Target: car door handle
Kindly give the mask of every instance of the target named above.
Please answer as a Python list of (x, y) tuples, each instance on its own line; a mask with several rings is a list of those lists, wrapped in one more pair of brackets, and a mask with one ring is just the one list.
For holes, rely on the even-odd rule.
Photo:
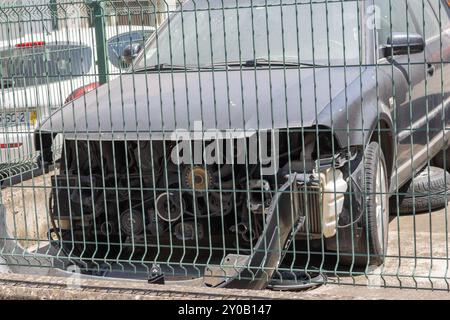
[(432, 64), (427, 64), (427, 72), (429, 76), (433, 76), (435, 71), (435, 66)]

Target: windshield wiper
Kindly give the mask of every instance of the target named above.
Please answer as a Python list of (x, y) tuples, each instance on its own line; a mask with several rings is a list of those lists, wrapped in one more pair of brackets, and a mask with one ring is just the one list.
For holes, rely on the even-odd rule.
[(269, 60), (265, 58), (258, 58), (245, 61), (231, 61), (213, 64), (214, 67), (218, 66), (239, 67), (248, 67), (271, 66), (285, 66), (289, 67), (294, 66), (294, 67), (303, 66), (308, 66), (313, 67), (318, 66), (322, 66), (322, 65), (310, 63), (301, 62), (297, 62), (277, 60)]
[(177, 65), (165, 63), (143, 67), (144, 68), (134, 69), (134, 72), (159, 71), (167, 71), (176, 70), (193, 71), (201, 69), (210, 69), (224, 67), (242, 67), (246, 68), (250, 67), (269, 66), (283, 66), (292, 67), (307, 66), (311, 67), (322, 66), (322, 65), (310, 63), (302, 62), (298, 62), (275, 60), (269, 60), (265, 58), (258, 58), (245, 61), (230, 61), (226, 62), (216, 63), (210, 66), (201, 66), (195, 67), (183, 65)]
[(134, 69), (134, 72), (139, 72), (154, 71), (158, 71), (177, 70), (194, 70), (194, 69), (184, 65), (175, 65), (166, 63), (162, 63), (160, 64), (148, 66), (142, 68)]

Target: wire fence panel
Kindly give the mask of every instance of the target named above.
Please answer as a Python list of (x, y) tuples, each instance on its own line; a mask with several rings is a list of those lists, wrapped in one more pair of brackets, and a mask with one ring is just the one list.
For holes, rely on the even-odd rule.
[(445, 0), (295, 0), (77, 1), (52, 0), (35, 3), (15, 2), (0, 6), (1, 60), (0, 137), (0, 169), (2, 185), (0, 216), (0, 262), (12, 270), (68, 270), (90, 275), (147, 279), (152, 282), (188, 281), (208, 287), (296, 290), (327, 283), (371, 286), (449, 290), (448, 206), (450, 182), (449, 124), (450, 120), (450, 3)]

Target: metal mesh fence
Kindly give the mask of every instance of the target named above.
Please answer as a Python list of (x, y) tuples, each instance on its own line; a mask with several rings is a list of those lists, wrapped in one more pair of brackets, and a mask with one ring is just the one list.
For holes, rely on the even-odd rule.
[(0, 6), (0, 90), (0, 171), (2, 182), (0, 220), (0, 262), (12, 269), (74, 269), (83, 274), (161, 280), (192, 281), (209, 287), (299, 289), (323, 283), (449, 290), (449, 241), (447, 206), (450, 183), (448, 142), (450, 115), (450, 2), (443, 0), (272, 0), (102, 1), (52, 1), (6, 3)]

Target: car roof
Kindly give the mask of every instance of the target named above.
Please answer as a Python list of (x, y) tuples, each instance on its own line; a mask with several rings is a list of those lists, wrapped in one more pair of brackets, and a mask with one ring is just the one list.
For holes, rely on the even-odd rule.
[[(85, 28), (75, 29), (69, 28), (50, 32), (48, 33), (29, 33), (10, 41), (0, 41), (0, 49), (5, 48), (10, 48), (16, 46), (17, 44), (31, 42), (60, 43), (60, 44), (69, 43), (84, 44), (90, 46), (94, 45), (95, 41), (95, 28)], [(117, 35), (129, 32), (138, 31), (155, 31), (154, 27), (138, 25), (128, 25), (126, 26), (108, 26), (105, 28), (106, 38), (109, 39)]]

